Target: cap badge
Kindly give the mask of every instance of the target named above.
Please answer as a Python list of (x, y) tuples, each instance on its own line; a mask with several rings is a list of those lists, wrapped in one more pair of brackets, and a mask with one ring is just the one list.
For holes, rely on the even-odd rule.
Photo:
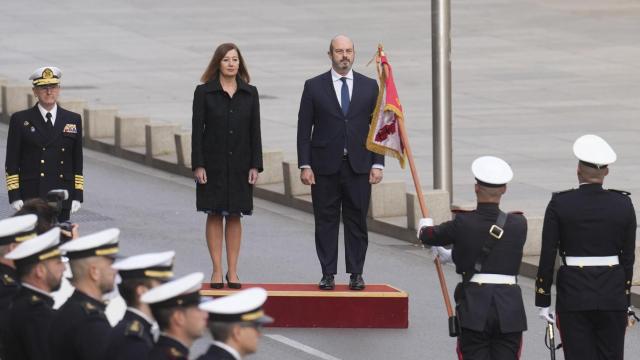
[(49, 68), (47, 68), (43, 70), (42, 77), (44, 79), (50, 79), (54, 77), (53, 71)]

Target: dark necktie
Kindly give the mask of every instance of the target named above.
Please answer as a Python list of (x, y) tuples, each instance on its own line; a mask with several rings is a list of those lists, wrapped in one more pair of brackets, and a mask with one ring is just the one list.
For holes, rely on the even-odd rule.
[(53, 127), (52, 118), (52, 114), (49, 112), (47, 112), (45, 116), (46, 116), (47, 119), (46, 122), (48, 129), (52, 129)]
[(341, 106), (343, 114), (346, 115), (348, 112), (350, 103), (349, 90), (346, 77), (342, 77), (340, 80), (342, 81), (341, 96)]

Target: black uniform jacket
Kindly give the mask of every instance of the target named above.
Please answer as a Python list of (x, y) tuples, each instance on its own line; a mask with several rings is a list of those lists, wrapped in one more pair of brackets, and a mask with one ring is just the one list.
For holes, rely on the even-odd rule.
[(8, 330), (5, 336), (5, 355), (2, 360), (34, 360), (49, 359), (48, 337), (52, 320), (54, 315), (53, 306), (54, 302), (53, 298), (23, 286), (13, 302), (8, 317)]
[[(525, 312), (520, 287), (516, 285), (498, 284), (481, 284), (464, 282), (457, 285), (455, 297), (457, 305), (457, 311), (461, 326), (470, 330), (483, 331), (490, 308), (494, 303), (498, 314), (501, 332), (505, 333), (523, 331), (527, 329)], [(420, 235), (420, 239), (425, 245), (438, 246), (453, 245), (452, 257), (456, 267), (456, 272), (462, 275), (473, 272), (475, 262), (480, 256), (484, 244), (490, 236), (489, 230), (496, 222), (499, 212), (498, 204), (488, 203), (479, 203), (475, 211), (457, 213), (454, 219), (436, 226), (424, 228)], [(526, 218), (521, 213), (510, 213), (504, 227), (504, 233), (494, 246), (482, 267), (482, 273), (510, 275), (518, 276), (527, 230)]]
[(373, 164), (379, 164), (384, 165), (384, 156), (369, 151), (366, 147), (366, 141), (369, 131), (370, 125), (378, 94), (378, 86), (376, 81), (354, 71), (353, 76), (353, 88), (348, 113), (343, 113), (337, 98), (330, 70), (305, 82), (298, 115), (297, 142), (298, 166), (310, 165), (315, 174), (329, 175), (338, 173), (342, 164), (345, 146), (348, 153), (348, 160), (354, 172), (358, 174), (364, 174), (369, 173)]
[(9, 202), (39, 197), (43, 198), (47, 192), (53, 189), (66, 189), (69, 193), (69, 199), (63, 203), (63, 208), (70, 209), (71, 200), (83, 201), (84, 180), (83, 175), (82, 136), (82, 125), (80, 115), (66, 110), (58, 106), (54, 128), (49, 130), (37, 106), (13, 114), (10, 121), (7, 144), (5, 168)]
[(16, 270), (4, 264), (0, 264), (0, 313), (9, 308), (9, 306), (14, 298), (17, 294), (20, 288), (20, 284), (17, 278)]
[(127, 309), (123, 318), (112, 330), (110, 334), (105, 359), (116, 360), (142, 360), (146, 359), (149, 352), (152, 348), (154, 343), (151, 330), (152, 324), (141, 316)]
[(0, 359), (4, 352), (4, 335), (8, 329), (8, 324), (9, 308), (13, 300), (18, 293), (20, 288), (20, 284), (17, 278), (16, 270), (4, 264), (0, 264)]
[(72, 295), (55, 314), (49, 334), (51, 356), (53, 360), (84, 360), (103, 359), (111, 327), (104, 313), (105, 304), (87, 295), (76, 289)]
[(619, 256), (620, 265), (614, 266), (561, 266), (557, 274), (557, 288), (556, 311), (614, 310), (626, 310), (630, 302), (630, 290), (633, 272), (636, 226), (635, 212), (631, 201), (625, 192), (603, 189), (601, 184), (584, 184), (577, 189), (554, 193), (547, 207), (543, 226), (541, 255), (536, 283), (536, 306), (547, 307), (551, 304), (550, 290), (552, 285), (555, 261), (558, 251), (562, 259), (566, 256), (586, 257)]
[(209, 347), (208, 351), (197, 358), (197, 360), (237, 360), (234, 356), (226, 350), (214, 344)]
[(188, 360), (189, 356), (189, 349), (180, 342), (172, 338), (165, 335), (161, 335), (153, 348), (149, 354), (148, 359), (151, 360)]
[(263, 172), (263, 166), (260, 121), (259, 96), (256, 88), (237, 77), (237, 90), (232, 98), (223, 90), (218, 79), (197, 86), (194, 93), (192, 125), (192, 168), (203, 167), (207, 170), (207, 184), (197, 184), (197, 209), (226, 210), (232, 212), (253, 210), (253, 185), (248, 183), (248, 174), (251, 167)]

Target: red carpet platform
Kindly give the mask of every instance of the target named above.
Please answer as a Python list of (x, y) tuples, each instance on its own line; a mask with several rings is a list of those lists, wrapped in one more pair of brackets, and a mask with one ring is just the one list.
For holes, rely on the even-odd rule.
[[(347, 285), (336, 285), (336, 289), (332, 291), (322, 291), (318, 289), (317, 284), (243, 284), (243, 289), (254, 287), (262, 287), (268, 291), (269, 297), (264, 307), (267, 314), (274, 317), (275, 321), (271, 326), (275, 327), (326, 328), (408, 328), (408, 293), (388, 285), (367, 285), (364, 291), (350, 291)], [(237, 290), (226, 289), (211, 289), (209, 283), (203, 283), (201, 295), (215, 297), (228, 295)]]

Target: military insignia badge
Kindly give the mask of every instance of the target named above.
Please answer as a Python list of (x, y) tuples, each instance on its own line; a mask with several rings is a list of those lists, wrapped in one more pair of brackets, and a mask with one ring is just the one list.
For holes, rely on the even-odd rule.
[(50, 79), (54, 77), (53, 71), (49, 68), (45, 68), (43, 72), (42, 73), (42, 78), (45, 79)]
[(63, 130), (63, 133), (66, 133), (77, 134), (77, 129), (75, 124), (66, 124)]
[(24, 121), (23, 125), (25, 126), (29, 126), (29, 122), (28, 121)]
[(31, 132), (35, 132), (35, 128), (32, 126), (30, 129)]

